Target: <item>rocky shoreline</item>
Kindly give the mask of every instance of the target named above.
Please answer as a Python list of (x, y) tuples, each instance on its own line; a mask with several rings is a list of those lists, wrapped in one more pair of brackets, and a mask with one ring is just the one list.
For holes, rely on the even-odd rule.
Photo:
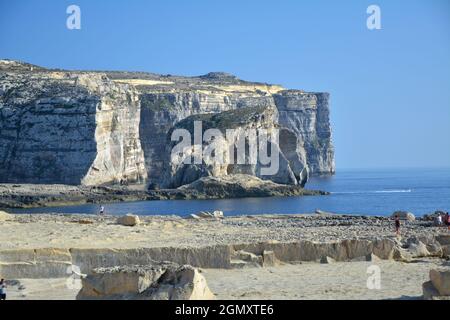
[(244, 178), (221, 178), (207, 177), (200, 179), (192, 184), (175, 189), (147, 190), (144, 185), (126, 186), (77, 186), (54, 184), (0, 184), (0, 208), (25, 208), (76, 205), (90, 203), (106, 203), (130, 201), (163, 200), (216, 199), (250, 197), (293, 196), (325, 195), (329, 192), (303, 189), (299, 186), (278, 184), (249, 176)]

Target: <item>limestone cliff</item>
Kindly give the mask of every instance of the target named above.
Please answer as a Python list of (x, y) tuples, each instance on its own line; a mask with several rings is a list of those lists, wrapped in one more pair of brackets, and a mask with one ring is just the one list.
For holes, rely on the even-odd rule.
[[(123, 181), (163, 185), (174, 178), (179, 169), (175, 169), (167, 163), (169, 134), (181, 121), (195, 115), (202, 116), (252, 108), (274, 111), (272, 120), (264, 122), (266, 127), (276, 127), (280, 129), (279, 147), (286, 162), (285, 172), (272, 179), (277, 182), (294, 184), (302, 168), (307, 168), (313, 174), (334, 173), (334, 157), (329, 119), (328, 93), (308, 93), (298, 90), (286, 90), (280, 86), (242, 81), (231, 75), (223, 73), (213, 73), (197, 77), (185, 77), (135, 72), (94, 72), (55, 70), (9, 60), (0, 60), (0, 182), (45, 183), (56, 183), (98, 185)], [(242, 170), (227, 166), (223, 174)], [(249, 172), (258, 175), (253, 167)]]
[[(301, 162), (300, 156), (297, 151), (298, 142), (293, 132), (285, 128), (281, 130), (281, 140), (276, 138), (275, 134), (278, 127), (278, 114), (276, 109), (272, 107), (259, 106), (242, 108), (211, 114), (204, 114), (189, 116), (176, 124), (172, 130), (182, 128), (191, 133), (189, 146), (182, 151), (182, 160), (202, 152), (203, 147), (201, 163), (195, 164), (176, 163), (170, 156), (177, 142), (167, 140), (165, 153), (163, 186), (174, 188), (191, 183), (202, 177), (208, 176), (219, 177), (228, 175), (245, 174), (258, 177), (279, 183), (297, 185), (301, 170), (305, 167), (305, 162)], [(195, 140), (193, 136), (195, 128), (195, 122), (200, 123), (203, 137), (209, 129), (218, 130), (216, 135), (209, 141), (205, 141), (196, 149)], [(261, 141), (263, 133), (267, 139), (267, 143), (264, 147), (272, 150), (274, 156), (270, 164), (262, 163), (260, 155), (263, 146)], [(275, 169), (270, 174), (264, 173), (264, 168), (269, 169), (271, 164)], [(288, 137), (294, 138), (294, 143), (289, 143)], [(171, 135), (172, 129), (168, 135), (168, 139)], [(210, 154), (209, 150), (215, 150)]]
[(40, 70), (26, 71), (20, 70), (12, 72), (7, 68), (11, 65), (18, 66), (15, 62), (3, 63), (0, 78), (0, 182), (40, 183), (57, 183), (94, 185), (118, 181), (126, 177), (131, 181), (144, 182), (147, 176), (139, 136), (140, 106), (139, 97), (132, 86), (114, 83), (105, 76), (97, 73), (74, 73)]

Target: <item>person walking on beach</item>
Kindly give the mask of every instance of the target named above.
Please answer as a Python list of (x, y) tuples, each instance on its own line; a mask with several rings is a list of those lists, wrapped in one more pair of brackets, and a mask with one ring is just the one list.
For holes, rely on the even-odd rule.
[(99, 215), (102, 216), (104, 215), (105, 211), (105, 210), (104, 206), (101, 206), (100, 208)]
[(396, 215), (395, 218), (395, 223), (396, 235), (399, 236), (400, 234), (400, 219), (398, 215)]
[(0, 282), (0, 300), (6, 300), (6, 284), (4, 279), (1, 279)]

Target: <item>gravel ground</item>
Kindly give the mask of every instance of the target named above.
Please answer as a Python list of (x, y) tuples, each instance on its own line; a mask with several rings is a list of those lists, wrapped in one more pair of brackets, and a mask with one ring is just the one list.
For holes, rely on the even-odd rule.
[[(378, 237), (395, 237), (393, 221), (385, 217), (346, 216), (298, 215), (270, 215), (229, 217), (219, 220), (196, 220), (184, 219), (177, 216), (141, 216), (141, 225), (129, 227), (116, 224), (117, 217), (112, 216), (100, 217), (91, 215), (31, 214), (17, 214), (12, 220), (0, 222), (2, 232), (0, 232), (0, 249), (13, 248), (67, 247), (90, 248), (120, 248), (182, 246), (202, 246), (220, 244), (248, 243), (272, 240), (283, 242), (290, 242), (300, 240), (310, 240), (319, 242), (332, 241), (343, 239), (372, 239)], [(438, 234), (448, 232), (443, 228), (434, 227), (431, 222), (420, 221), (402, 222), (402, 237)]]

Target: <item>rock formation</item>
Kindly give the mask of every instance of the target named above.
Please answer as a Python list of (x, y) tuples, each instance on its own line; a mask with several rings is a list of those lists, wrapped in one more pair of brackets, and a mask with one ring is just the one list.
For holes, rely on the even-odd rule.
[[(9, 60), (0, 60), (0, 182), (25, 183), (51, 183), (96, 185), (116, 183), (148, 183), (151, 187), (166, 186), (176, 187), (206, 175), (219, 176), (238, 173), (246, 173), (285, 184), (304, 185), (305, 173), (316, 174), (334, 174), (334, 157), (329, 119), (329, 95), (325, 93), (308, 93), (298, 90), (286, 90), (280, 86), (242, 81), (231, 75), (222, 73), (213, 73), (197, 77), (185, 77), (135, 72), (90, 72), (49, 69)], [(254, 128), (279, 129), (280, 171), (275, 175), (265, 177), (261, 174), (259, 166), (234, 166), (227, 163), (220, 167), (177, 167), (168, 163), (170, 138), (169, 134), (175, 127), (189, 124), (195, 117), (211, 124), (218, 121), (238, 129)]]
[(138, 216), (136, 215), (131, 214), (127, 214), (127, 215), (119, 217), (117, 220), (117, 224), (123, 225), (126, 226), (134, 226), (140, 224), (140, 220)]
[[(195, 181), (187, 185), (183, 185), (176, 190), (186, 192), (192, 192), (191, 198), (230, 198), (251, 197), (286, 196), (313, 195), (325, 195), (329, 193), (321, 191), (306, 190), (296, 185), (284, 185), (275, 183), (275, 182), (264, 180), (254, 176), (245, 174), (236, 174), (232, 175), (227, 175), (219, 177), (214, 177), (210, 176), (206, 177), (202, 177)], [(196, 192), (200, 195), (196, 197)]]
[(181, 266), (168, 262), (155, 262), (151, 264), (143, 266), (125, 266), (106, 268), (100, 268), (93, 270), (93, 272), (82, 279), (82, 288), (76, 298), (80, 300), (87, 299), (123, 299), (156, 300), (210, 300), (215, 298), (213, 293), (209, 289), (205, 279), (198, 270), (188, 265)]
[(450, 271), (446, 270), (438, 270), (432, 269), (429, 274), (430, 280), (422, 284), (423, 292), (423, 296), (425, 300), (450, 300)]
[(99, 73), (76, 73), (38, 69), (32, 72), (7, 68), (11, 65), (0, 60), (0, 85), (2, 89), (0, 97), (0, 182), (81, 184), (94, 185), (116, 181), (126, 178), (131, 181), (144, 181), (147, 177), (144, 165), (144, 157), (139, 138), (140, 103), (138, 94), (132, 86), (116, 83)]
[(402, 256), (396, 256), (398, 250), (410, 256), (409, 250), (399, 248), (394, 241), (385, 238), (368, 240), (351, 239), (321, 243), (310, 241), (282, 242), (265, 242), (207, 246), (201, 247), (168, 247), (124, 249), (56, 248), (0, 250), (0, 273), (6, 278), (47, 278), (66, 277), (68, 268), (73, 264), (79, 267), (82, 273), (91, 274), (93, 269), (104, 268), (112, 268), (118, 266), (143, 265), (154, 265), (155, 261), (168, 261), (182, 265), (187, 264), (201, 268), (237, 268), (273, 265), (282, 262), (286, 263), (299, 262), (319, 262), (326, 257), (335, 261), (367, 261), (372, 259), (372, 255), (380, 259), (391, 259), (399, 261), (410, 262)]
[(391, 218), (395, 218), (397, 215), (401, 220), (414, 221), (415, 219), (415, 215), (413, 213), (405, 211), (395, 211), (391, 216)]

